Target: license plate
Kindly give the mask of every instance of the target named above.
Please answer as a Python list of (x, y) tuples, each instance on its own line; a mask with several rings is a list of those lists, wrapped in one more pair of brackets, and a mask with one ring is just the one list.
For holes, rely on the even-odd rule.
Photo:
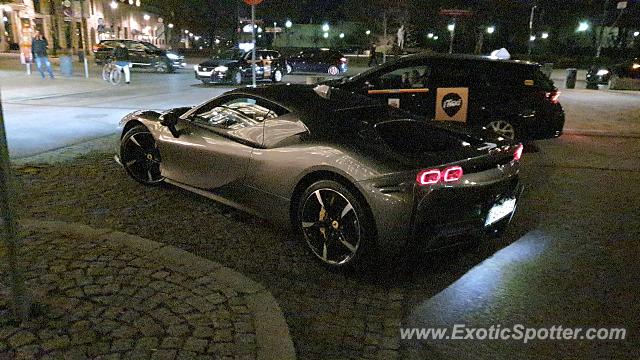
[(490, 210), (488, 214), (485, 222), (485, 226), (489, 226), (511, 214), (515, 210), (516, 202), (516, 198), (510, 198), (505, 200), (504, 200), (499, 203), (495, 204)]

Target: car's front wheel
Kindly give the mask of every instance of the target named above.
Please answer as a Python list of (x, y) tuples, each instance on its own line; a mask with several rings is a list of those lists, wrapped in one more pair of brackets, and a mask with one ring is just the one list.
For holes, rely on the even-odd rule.
[(160, 153), (153, 136), (145, 126), (140, 125), (134, 127), (123, 136), (120, 147), (120, 159), (127, 173), (135, 180), (146, 185), (154, 185), (158, 184), (164, 180), (160, 170), (160, 161), (161, 163)]
[(334, 65), (328, 68), (328, 74), (332, 76), (336, 76), (339, 75), (340, 71), (338, 67)]
[(272, 80), (274, 83), (281, 82), (283, 78), (283, 75), (281, 70), (277, 70), (273, 73), (272, 78)]
[(167, 61), (163, 60), (158, 60), (158, 62), (156, 64), (156, 71), (160, 73), (168, 73), (173, 72), (173, 68), (172, 64)]
[(355, 264), (368, 250), (372, 244), (372, 223), (363, 203), (349, 188), (338, 182), (330, 180), (322, 180), (314, 183), (306, 189), (300, 198), (296, 220), (298, 229), (310, 250), (323, 264), (333, 267), (342, 267)]
[(488, 129), (503, 137), (508, 139), (515, 140), (517, 135), (515, 126), (510, 122), (506, 120), (500, 120), (494, 120), (490, 122), (486, 125), (487, 129)]

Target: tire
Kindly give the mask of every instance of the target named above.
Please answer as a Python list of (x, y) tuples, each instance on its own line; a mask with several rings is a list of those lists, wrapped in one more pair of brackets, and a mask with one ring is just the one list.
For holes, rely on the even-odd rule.
[(120, 160), (127, 173), (135, 180), (145, 185), (154, 186), (163, 182), (165, 178), (161, 175), (160, 166), (161, 160), (160, 153), (155, 140), (149, 131), (145, 126), (139, 125), (134, 127), (125, 134), (121, 140), (120, 147)]
[(374, 238), (372, 228), (373, 222), (366, 208), (366, 204), (361, 200), (346, 186), (341, 183), (330, 180), (321, 180), (310, 185), (302, 194), (299, 201), (294, 222), (295, 228), (305, 242), (310, 252), (326, 266), (333, 268), (342, 268), (359, 264), (373, 246)]
[(158, 60), (156, 63), (156, 68), (155, 66), (156, 72), (163, 73), (169, 73), (173, 72), (173, 66), (168, 62), (164, 60)]
[(338, 67), (334, 65), (333, 65), (329, 67), (327, 73), (332, 76), (336, 76), (340, 74), (340, 71)]
[(286, 67), (286, 73), (289, 74), (293, 71), (293, 69), (291, 65), (287, 64)]
[(241, 85), (242, 83), (242, 73), (239, 71), (237, 71), (233, 74), (232, 79), (232, 83), (236, 85)]
[(506, 120), (501, 119), (497, 119), (491, 121), (484, 126), (488, 129), (492, 131), (500, 136), (513, 140), (517, 139), (519, 134), (518, 135), (517, 129), (512, 123)]
[(276, 70), (272, 75), (272, 82), (277, 83), (282, 81), (283, 77), (282, 71), (280, 70)]
[(111, 71), (109, 77), (109, 82), (113, 85), (120, 85), (122, 82), (123, 75), (122, 74), (122, 70), (116, 67), (113, 67)]
[(112, 70), (112, 66), (109, 64), (107, 64), (103, 66), (102, 71), (102, 79), (105, 81), (110, 81), (110, 74)]
[(208, 85), (211, 84), (211, 80), (206, 79), (202, 79), (202, 81), (204, 85)]

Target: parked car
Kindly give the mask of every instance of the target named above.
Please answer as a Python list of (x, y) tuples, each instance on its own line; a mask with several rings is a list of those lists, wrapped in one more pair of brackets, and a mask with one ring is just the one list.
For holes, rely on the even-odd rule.
[(587, 88), (597, 89), (599, 85), (609, 85), (612, 77), (634, 79), (640, 79), (640, 58), (636, 58), (619, 64), (599, 66), (592, 66), (587, 73), (586, 78), (587, 84)]
[(499, 60), (486, 57), (459, 55), (414, 54), (402, 57), (349, 78), (329, 81), (325, 83), (354, 93), (363, 94), (408, 111), (428, 120), (451, 121), (474, 128), (489, 128), (504, 137), (521, 141), (551, 138), (561, 136), (564, 124), (564, 111), (558, 100), (560, 93), (551, 80), (541, 72), (539, 65), (527, 62)]
[(196, 106), (176, 108), (164, 112), (139, 110), (126, 116), (121, 120), (117, 159), (132, 178), (147, 186), (165, 182), (259, 215), (281, 224), (293, 224), (301, 240), (316, 258), (328, 266), (340, 267), (351, 264), (379, 249), (385, 257), (411, 243), (435, 247), (448, 246), (476, 235), (501, 233), (510, 221), (521, 192), (518, 176), (522, 145), (505, 140), (488, 141), (462, 129), (414, 118), (409, 114), (359, 95), (321, 85), (314, 88), (306, 85), (281, 84), (254, 88), (242, 87)]
[(336, 76), (346, 72), (348, 69), (348, 59), (340, 52), (333, 50), (323, 48), (321, 49), (310, 49), (304, 50), (293, 56), (287, 59), (287, 72), (318, 73), (328, 73), (329, 75)]
[(183, 56), (170, 51), (163, 50), (148, 42), (143, 41), (120, 39), (114, 39), (112, 40), (102, 40), (94, 46), (93, 51), (95, 55), (95, 60), (97, 64), (103, 64), (106, 60), (111, 58), (113, 51), (120, 43), (124, 43), (129, 53), (129, 57), (133, 67), (154, 68), (159, 72), (172, 72), (176, 69), (180, 69), (185, 67), (186, 63)]
[[(252, 80), (252, 51), (244, 52), (238, 49), (233, 49), (222, 53), (209, 60), (198, 65), (194, 66), (195, 78), (206, 84), (213, 83), (232, 83), (238, 85), (244, 82)], [(286, 64), (280, 53), (274, 50), (264, 49), (258, 49), (255, 54), (256, 60), (256, 80), (270, 80), (274, 82), (279, 82), (283, 79), (286, 69)]]

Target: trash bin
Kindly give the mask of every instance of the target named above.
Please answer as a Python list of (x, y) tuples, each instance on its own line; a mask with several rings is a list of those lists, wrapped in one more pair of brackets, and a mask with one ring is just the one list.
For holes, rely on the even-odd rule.
[(60, 59), (60, 71), (63, 76), (67, 76), (69, 77), (73, 75), (73, 70), (72, 57), (70, 56), (64, 55), (66, 56), (60, 56), (59, 61)]
[(574, 89), (576, 84), (577, 76), (577, 69), (573, 68), (569, 68), (568, 70), (567, 68), (565, 88), (570, 89)]

